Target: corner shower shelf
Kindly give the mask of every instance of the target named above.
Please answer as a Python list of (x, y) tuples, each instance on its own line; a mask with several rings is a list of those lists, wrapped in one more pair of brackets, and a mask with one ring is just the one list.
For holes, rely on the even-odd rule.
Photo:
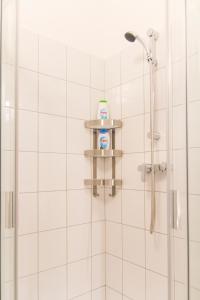
[[(92, 186), (93, 194), (95, 197), (98, 196), (97, 187), (111, 187), (112, 189), (110, 196), (115, 196), (116, 192), (116, 186), (122, 186), (122, 180), (115, 178), (115, 173), (116, 157), (122, 157), (122, 150), (115, 150), (115, 128), (122, 128), (122, 120), (117, 120), (109, 119), (107, 120), (93, 120), (85, 121), (85, 127), (93, 130), (93, 149), (84, 151), (84, 155), (87, 157), (92, 157), (93, 163), (93, 172), (92, 179), (85, 179), (83, 184)], [(97, 179), (97, 158), (112, 158), (112, 179)], [(102, 149), (97, 149), (98, 131), (101, 129), (106, 129), (110, 131), (111, 149), (106, 150)]]
[(84, 155), (87, 157), (97, 157), (102, 158), (117, 157), (121, 157), (122, 155), (122, 151), (120, 150), (111, 149), (107, 150), (95, 149), (91, 150), (86, 150), (84, 151)]
[(117, 120), (109, 119), (107, 120), (93, 120), (85, 121), (85, 127), (91, 129), (110, 129), (121, 128), (122, 126), (122, 122), (121, 120)]

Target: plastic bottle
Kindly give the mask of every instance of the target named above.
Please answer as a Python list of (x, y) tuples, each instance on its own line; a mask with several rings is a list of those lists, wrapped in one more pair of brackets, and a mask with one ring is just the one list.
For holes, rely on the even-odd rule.
[(98, 139), (98, 145), (99, 149), (101, 149), (105, 150), (109, 149), (110, 145), (110, 140), (109, 131), (106, 129), (100, 129)]
[(105, 120), (109, 119), (109, 115), (108, 102), (107, 100), (100, 100), (99, 102), (97, 115), (97, 119)]

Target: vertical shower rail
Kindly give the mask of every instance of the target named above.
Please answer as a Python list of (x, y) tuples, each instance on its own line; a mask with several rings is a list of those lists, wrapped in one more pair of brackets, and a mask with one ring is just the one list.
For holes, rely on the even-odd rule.
[(156, 48), (155, 46), (158, 35), (154, 30), (150, 29), (147, 33), (150, 39), (150, 55), (151, 56), (147, 57), (149, 63), (150, 69), (150, 132), (149, 136), (151, 141), (151, 216), (150, 231), (151, 235), (154, 232), (156, 216), (156, 206), (155, 187), (155, 171), (154, 150), (154, 146), (155, 140), (159, 139), (159, 135), (155, 130), (155, 111), (156, 89), (156, 76), (155, 72), (157, 67), (156, 52)]

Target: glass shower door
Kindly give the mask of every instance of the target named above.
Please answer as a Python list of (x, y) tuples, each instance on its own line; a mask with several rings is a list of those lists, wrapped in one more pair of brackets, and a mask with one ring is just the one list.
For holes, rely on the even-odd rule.
[(187, 102), (188, 110), (187, 115), (188, 147), (187, 152), (188, 150), (188, 217), (189, 235), (188, 239), (189, 259), (189, 290), (190, 300), (196, 300), (200, 299), (200, 4), (199, 0), (187, 0), (186, 2), (187, 50)]
[(16, 59), (15, 34), (16, 30), (15, 25), (15, 0), (2, 0), (1, 3), (1, 203), (1, 281), (1, 300), (15, 300), (15, 57)]

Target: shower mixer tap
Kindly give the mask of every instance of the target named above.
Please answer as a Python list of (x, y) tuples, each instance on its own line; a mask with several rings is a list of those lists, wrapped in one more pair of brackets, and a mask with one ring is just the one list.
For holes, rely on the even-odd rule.
[(151, 163), (145, 163), (141, 165), (138, 166), (138, 171), (140, 171), (142, 175), (142, 180), (144, 183), (145, 179), (145, 174), (151, 174), (153, 169), (154, 169), (154, 173), (156, 174), (157, 173), (165, 173), (167, 170), (167, 163), (163, 162), (159, 164), (154, 164), (153, 168)]

